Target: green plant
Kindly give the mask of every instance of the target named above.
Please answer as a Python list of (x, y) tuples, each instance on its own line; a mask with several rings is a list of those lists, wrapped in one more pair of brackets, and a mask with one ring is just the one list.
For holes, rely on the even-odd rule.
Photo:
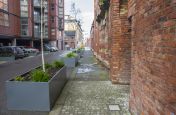
[(48, 63), (46, 63), (45, 66), (46, 69), (52, 68), (52, 65)]
[(106, 0), (99, 0), (99, 5), (103, 5), (104, 4)]
[(84, 48), (78, 48), (77, 51), (78, 52), (80, 53), (83, 49)]
[(49, 80), (49, 74), (46, 72), (41, 71), (43, 70), (37, 69), (33, 71), (30, 73), (30, 74), (32, 81), (37, 82), (48, 82)]
[(18, 76), (13, 80), (18, 81), (24, 81), (24, 77), (20, 76)]
[(77, 53), (76, 49), (75, 51), (74, 49), (73, 53)]
[(53, 66), (56, 68), (62, 68), (64, 66), (64, 62), (62, 61), (54, 61)]
[(70, 52), (72, 53), (68, 53), (66, 57), (71, 58), (76, 57), (78, 55), (76, 53)]

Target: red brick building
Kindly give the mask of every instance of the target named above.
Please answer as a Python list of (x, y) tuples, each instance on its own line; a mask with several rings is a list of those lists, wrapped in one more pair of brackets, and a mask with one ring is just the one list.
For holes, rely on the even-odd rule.
[(14, 3), (12, 4), (9, 3), (8, 0), (0, 0), (0, 39), (1, 46), (3, 41), (4, 45), (16, 44), (14, 43), (16, 42), (15, 39), (18, 38), (19, 38), (20, 34), (20, 1), (18, 0), (13, 0)]
[[(176, 77), (175, 73), (176, 63), (175, 64), (176, 56), (176, 27), (176, 1), (174, 0), (99, 0), (95, 0), (95, 10), (94, 29), (92, 42), (92, 46), (94, 53), (97, 57), (100, 60), (110, 69), (110, 73), (111, 79), (113, 83), (121, 83), (125, 84), (130, 83), (131, 88), (130, 93), (130, 110), (133, 115), (176, 115)], [(107, 6), (102, 7), (102, 2), (107, 5), (108, 1), (110, 6), (106, 7)]]
[[(1, 13), (5, 13), (8, 14), (8, 25), (5, 26), (1, 24), (0, 27), (0, 32), (2, 35), (2, 37), (0, 37), (0, 42), (4, 45), (9, 45), (13, 43), (13, 45), (21, 45), (35, 47), (40, 47), (40, 40), (41, 26), (42, 24), (44, 29), (43, 31), (44, 41), (46, 43), (50, 43), (51, 45), (59, 47), (60, 50), (63, 43), (63, 39), (64, 21), (64, 0), (43, 0), (43, 7), (41, 11), (41, 4), (40, 0), (12, 0), (14, 1), (6, 0), (0, 0), (0, 4), (2, 7), (0, 11)], [(41, 12), (43, 15), (43, 23), (41, 24)], [(8, 7), (4, 11), (3, 6), (4, 5)], [(5, 27), (6, 29), (3, 28)]]

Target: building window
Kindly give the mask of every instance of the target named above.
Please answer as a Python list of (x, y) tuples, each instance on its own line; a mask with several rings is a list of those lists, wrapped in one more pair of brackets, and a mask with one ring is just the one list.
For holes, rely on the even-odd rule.
[(34, 22), (40, 23), (38, 22), (42, 21), (40, 20), (41, 18), (40, 13), (36, 10), (34, 10)]
[(8, 11), (8, 0), (0, 0), (0, 9), (7, 11)]
[(55, 35), (55, 29), (53, 27), (51, 30), (51, 35)]
[(59, 0), (59, 7), (63, 7), (63, 0)]
[(28, 18), (22, 18), (21, 21), (21, 35), (24, 36), (28, 36)]
[(55, 8), (55, 6), (53, 2), (51, 5), (51, 10), (54, 10)]
[[(3, 26), (9, 26), (9, 17), (8, 13), (2, 12), (1, 10), (0, 14), (0, 25)], [(0, 0), (0, 9), (6, 11), (8, 11), (8, 0)]]
[(54, 16), (51, 16), (51, 22), (54, 23)]
[(22, 17), (28, 17), (28, 0), (21, 0), (20, 2), (21, 16)]
[(34, 25), (34, 36), (36, 37), (40, 37), (40, 33), (41, 35), (40, 31), (41, 32), (40, 30), (41, 26), (37, 25)]
[(9, 15), (5, 13), (1, 12), (0, 13), (0, 25), (3, 26), (9, 26)]

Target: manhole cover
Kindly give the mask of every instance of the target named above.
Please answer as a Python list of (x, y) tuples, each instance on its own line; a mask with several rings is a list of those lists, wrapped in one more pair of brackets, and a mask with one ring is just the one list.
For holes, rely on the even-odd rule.
[(120, 111), (120, 109), (119, 105), (108, 105), (110, 111)]

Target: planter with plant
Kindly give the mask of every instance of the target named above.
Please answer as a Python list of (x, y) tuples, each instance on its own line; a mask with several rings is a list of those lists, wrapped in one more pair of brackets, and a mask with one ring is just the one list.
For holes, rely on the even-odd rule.
[(54, 105), (56, 100), (64, 86), (67, 81), (66, 71), (66, 67), (63, 62), (59, 61), (56, 61), (52, 64), (45, 64), (46, 72), (42, 71), (41, 67), (36, 68), (31, 71), (25, 73), (10, 80), (6, 81), (6, 88), (7, 102), (7, 106), (9, 110), (19, 110), (38, 111), (50, 111), (51, 109)]
[(76, 66), (78, 62), (78, 55), (76, 53), (70, 52), (72, 53), (68, 53), (66, 56), (65, 58), (64, 56), (64, 62), (67, 67), (76, 67)]
[(77, 51), (77, 53), (81, 59), (82, 55), (83, 57), (84, 49), (82, 48), (78, 48)]

